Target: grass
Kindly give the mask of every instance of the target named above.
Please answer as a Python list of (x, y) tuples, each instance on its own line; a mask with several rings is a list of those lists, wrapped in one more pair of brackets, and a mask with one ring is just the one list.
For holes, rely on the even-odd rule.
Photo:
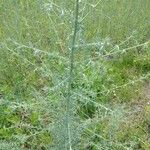
[(86, 150), (122, 150), (126, 149), (137, 150), (150, 150), (149, 128), (150, 124), (149, 117), (149, 99), (150, 59), (150, 33), (149, 35), (150, 21), (149, 0), (142, 1), (142, 0), (133, 1), (127, 0), (117, 1), (119, 0), (109, 1), (87, 0), (79, 1), (79, 14), (75, 7), (75, 1), (63, 0), (50, 1), (48, 0), (18, 0), (14, 1), (10, 0), (6, 1), (2, 0), (0, 8), (0, 111), (0, 146), (2, 150), (22, 150), (26, 149), (51, 150), (69, 150), (73, 149)]

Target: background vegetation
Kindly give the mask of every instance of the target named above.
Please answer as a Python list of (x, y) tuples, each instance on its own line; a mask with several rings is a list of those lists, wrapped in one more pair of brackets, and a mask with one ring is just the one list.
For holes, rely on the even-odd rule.
[(67, 100), (68, 91), (67, 91), (69, 75), (71, 44), (73, 36), (75, 16), (75, 0), (1, 0), (0, 3), (0, 150), (24, 150), (28, 149), (35, 150), (104, 150), (149, 150), (150, 148), (150, 58), (150, 0), (79, 0), (79, 12), (78, 29), (75, 46), (74, 57), (73, 80), (71, 87), (69, 113), (70, 137), (68, 137), (68, 132), (66, 124), (68, 122)]

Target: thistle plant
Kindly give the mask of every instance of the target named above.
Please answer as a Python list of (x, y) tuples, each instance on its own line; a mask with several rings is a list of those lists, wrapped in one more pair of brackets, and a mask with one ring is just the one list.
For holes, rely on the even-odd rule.
[(100, 0), (2, 0), (0, 7), (0, 111), (0, 149), (5, 150), (92, 150), (128, 150), (141, 149), (146, 150), (150, 149), (149, 140), (149, 89), (150, 67), (150, 39), (149, 41), (150, 4), (150, 0), (138, 0), (134, 1), (128, 0), (116, 0), (112, 1)]

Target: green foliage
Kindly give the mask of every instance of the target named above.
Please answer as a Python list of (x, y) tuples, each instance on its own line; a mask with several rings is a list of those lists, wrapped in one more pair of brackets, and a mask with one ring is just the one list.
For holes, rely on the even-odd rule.
[[(149, 31), (150, 25), (150, 19), (149, 0), (139, 0), (135, 1), (127, 0), (115, 0), (111, 1), (103, 0), (83, 0), (79, 1), (79, 8), (78, 21), (74, 28), (75, 16), (75, 1), (71, 0), (57, 0), (53, 1), (45, 0), (1, 0), (0, 13), (0, 81), (0, 149), (5, 150), (23, 150), (27, 149), (36, 150), (69, 150), (75, 149), (80, 150), (118, 150), (135, 149), (150, 150), (149, 128), (150, 124), (149, 118), (150, 114), (149, 103), (149, 87), (143, 90), (150, 77), (150, 35)], [(74, 51), (72, 59), (70, 61), (70, 50)], [(72, 36), (75, 29), (76, 35)], [(72, 38), (76, 38), (72, 43)], [(69, 80), (70, 75), (72, 79)]]

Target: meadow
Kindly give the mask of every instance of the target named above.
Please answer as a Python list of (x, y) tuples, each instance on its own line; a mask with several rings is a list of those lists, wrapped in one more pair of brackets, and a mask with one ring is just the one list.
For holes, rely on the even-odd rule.
[(0, 150), (150, 150), (150, 0), (1, 0), (0, 3)]

